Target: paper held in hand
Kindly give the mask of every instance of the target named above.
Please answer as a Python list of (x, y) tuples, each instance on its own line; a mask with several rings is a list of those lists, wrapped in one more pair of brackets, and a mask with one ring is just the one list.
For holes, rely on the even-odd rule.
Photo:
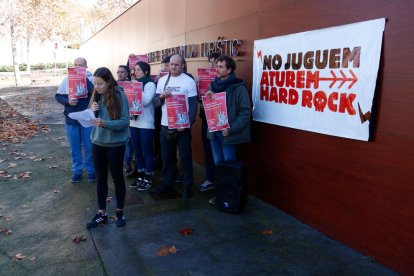
[(90, 109), (86, 109), (86, 110), (78, 112), (73, 112), (68, 114), (69, 117), (75, 120), (79, 121), (80, 124), (84, 127), (90, 127), (95, 125), (92, 122), (93, 119), (95, 119), (94, 114)]

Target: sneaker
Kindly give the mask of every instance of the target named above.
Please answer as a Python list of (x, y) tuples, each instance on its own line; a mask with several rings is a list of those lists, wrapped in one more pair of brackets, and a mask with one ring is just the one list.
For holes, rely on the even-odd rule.
[(71, 178), (71, 183), (76, 183), (80, 182), (80, 181), (82, 177), (82, 175), (80, 174), (73, 174)]
[(152, 183), (152, 175), (148, 175), (146, 173), (142, 181), (138, 184), (137, 188), (139, 191), (143, 191), (146, 190), (150, 188)]
[(126, 220), (124, 216), (123, 215), (123, 211), (118, 210), (117, 212), (116, 210), (116, 219), (115, 223), (117, 227), (122, 227), (126, 225)]
[(210, 198), (208, 202), (212, 205), (216, 205), (216, 199), (217, 198), (213, 197), (211, 198)]
[(215, 187), (213, 183), (207, 180), (206, 180), (200, 185), (199, 190), (202, 192), (209, 190), (216, 188)]
[(94, 174), (89, 174), (88, 177), (88, 182), (96, 182), (96, 175)]
[(108, 220), (106, 213), (104, 216), (103, 214), (98, 212), (92, 219), (91, 221), (87, 223), (87, 229), (93, 228), (98, 226), (100, 225), (107, 224)]
[(144, 172), (138, 172), (138, 176), (136, 180), (133, 183), (128, 186), (131, 188), (136, 188), (142, 183), (144, 176)]

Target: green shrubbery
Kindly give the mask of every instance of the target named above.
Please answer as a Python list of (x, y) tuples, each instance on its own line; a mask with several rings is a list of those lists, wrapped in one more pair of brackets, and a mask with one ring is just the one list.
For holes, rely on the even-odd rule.
[[(54, 69), (55, 67), (54, 63), (40, 63), (36, 64), (32, 64), (31, 67), (31, 71), (42, 70)], [(13, 72), (13, 66), (11, 65), (4, 65), (0, 66), (0, 72)], [(19, 64), (19, 71), (26, 71), (27, 69), (27, 64), (22, 63), (24, 64)], [(56, 63), (56, 68), (66, 68), (66, 63)], [(69, 67), (73, 66), (73, 63), (71, 62), (67, 64)]]

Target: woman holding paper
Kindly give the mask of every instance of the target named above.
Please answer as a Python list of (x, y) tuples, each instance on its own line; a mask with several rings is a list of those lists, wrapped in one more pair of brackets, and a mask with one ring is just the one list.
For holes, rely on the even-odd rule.
[(154, 107), (152, 101), (157, 87), (150, 77), (151, 69), (148, 63), (140, 61), (134, 66), (135, 77), (134, 81), (142, 82), (142, 104), (143, 110), (141, 115), (137, 115), (131, 116), (130, 127), (131, 140), (135, 154), (137, 178), (134, 183), (129, 186), (133, 188), (136, 187), (140, 191), (144, 191), (151, 187), (154, 168), (153, 139), (154, 135)]
[(121, 88), (117, 86), (114, 77), (108, 68), (102, 67), (95, 71), (93, 79), (95, 88), (92, 98), (91, 109), (95, 114), (97, 118), (92, 120), (95, 126), (92, 131), (91, 135), (92, 145), (92, 158), (96, 170), (97, 182), (98, 212), (87, 225), (87, 228), (95, 227), (101, 224), (106, 224), (108, 220), (106, 212), (106, 200), (108, 193), (108, 185), (107, 181), (109, 168), (115, 185), (116, 201), (117, 206), (115, 224), (119, 227), (126, 225), (126, 221), (123, 215), (123, 210), (126, 192), (123, 174), (123, 162), (125, 150), (125, 145), (128, 139), (129, 113), (128, 102), (126, 97)]

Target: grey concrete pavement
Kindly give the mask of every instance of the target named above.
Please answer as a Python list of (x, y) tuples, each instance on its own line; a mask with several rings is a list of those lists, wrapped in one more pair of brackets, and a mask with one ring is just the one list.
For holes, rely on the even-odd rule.
[[(87, 230), (85, 226), (96, 210), (95, 184), (87, 182), (86, 177), (79, 183), (71, 184), (69, 150), (62, 123), (56, 124), (54, 118), (62, 120), (61, 109), (53, 104), (53, 89), (44, 89), (50, 116), (40, 117), (51, 128), (50, 132), (40, 134), (24, 143), (16, 144), (2, 143), (0, 153), (0, 170), (6, 171), (10, 178), (0, 177), (0, 226), (12, 230), (12, 234), (0, 233), (0, 275), (253, 275), (395, 275), (393, 271), (388, 269), (355, 251), (335, 241), (258, 199), (249, 196), (246, 211), (238, 216), (222, 213), (208, 204), (208, 199), (214, 194), (213, 190), (201, 193), (194, 187), (194, 197), (188, 200), (180, 198), (178, 192), (173, 192), (169, 198), (154, 197), (146, 192), (141, 192), (127, 187), (127, 195), (125, 211), (128, 221), (126, 227), (118, 228), (113, 221), (103, 227)], [(108, 203), (108, 215), (113, 217), (115, 209), (114, 185), (110, 185), (110, 195), (114, 199)], [(203, 182), (203, 169), (195, 163), (194, 184)], [(178, 251), (174, 254), (159, 256), (160, 249), (174, 246)], [(30, 178), (14, 179), (14, 174), (31, 171)], [(86, 240), (77, 244), (72, 241), (73, 236), (85, 236)], [(191, 235), (181, 235), (180, 230), (187, 228), (195, 230)], [(12, 98), (3, 97), (18, 108), (22, 108)], [(26, 257), (18, 261), (12, 260), (18, 253)], [(154, 178), (157, 185), (160, 176), (158, 169)], [(266, 236), (262, 231), (272, 229), (272, 233)], [(181, 185), (177, 184), (175, 188), (179, 192)], [(9, 163), (17, 163), (13, 168)], [(133, 180), (127, 179), (127, 185)]]

